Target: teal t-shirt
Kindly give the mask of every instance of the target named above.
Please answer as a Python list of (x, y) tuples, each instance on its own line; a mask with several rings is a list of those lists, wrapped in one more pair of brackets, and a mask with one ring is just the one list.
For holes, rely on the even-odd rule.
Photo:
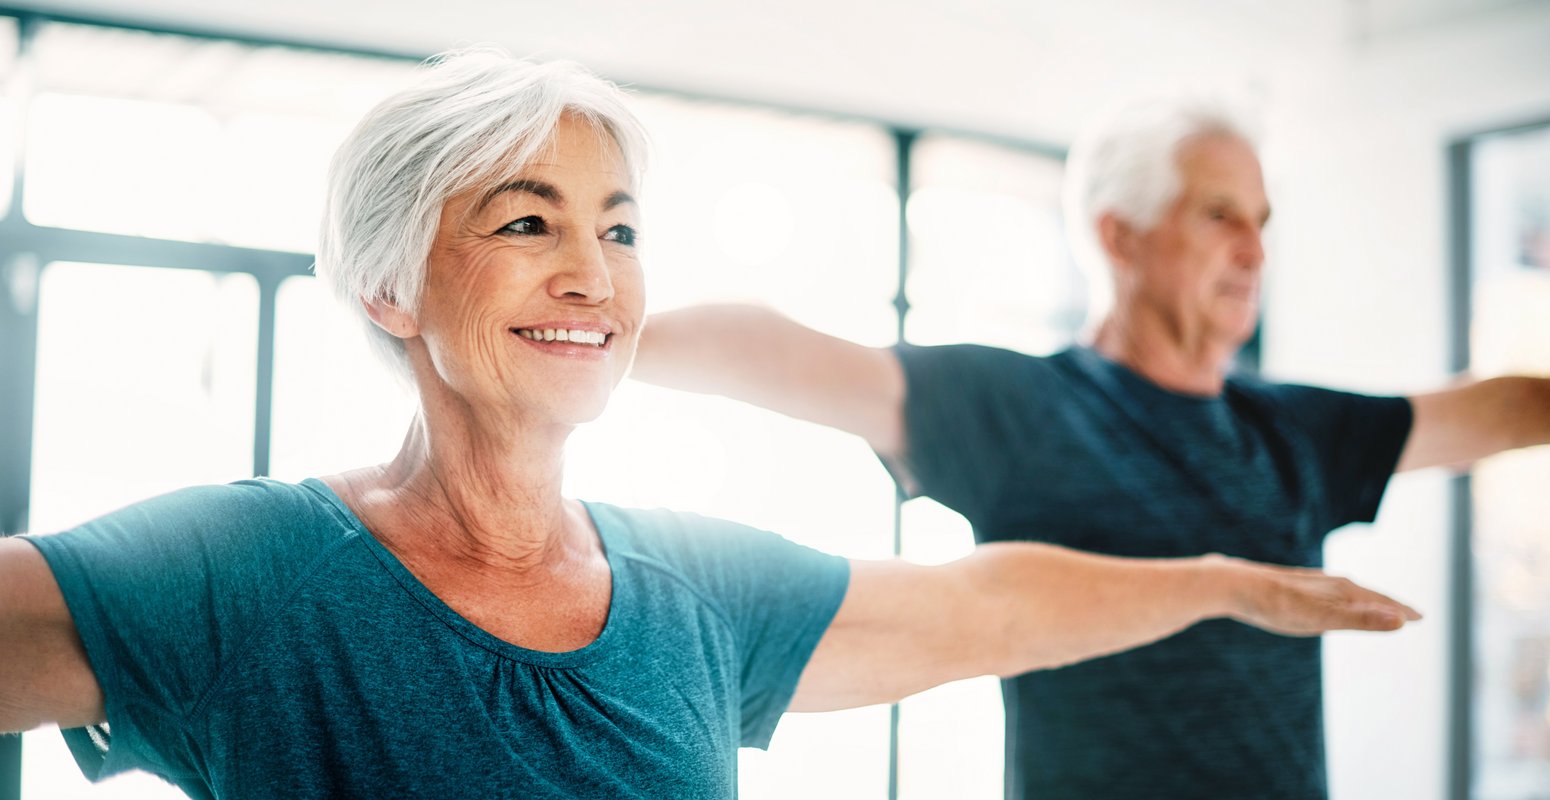
[(82, 770), (93, 780), (132, 768), (160, 774), (194, 797), (734, 798), (738, 746), (765, 747), (806, 663), (845, 595), (849, 574), (846, 561), (743, 526), (688, 514), (588, 504), (613, 576), (608, 620), (596, 641), (578, 650), (554, 654), (520, 648), (486, 633), (444, 604), (373, 537), (329, 488), (313, 478), (296, 485), (263, 479), (180, 491), (129, 507), (61, 534), (30, 537), (53, 569), (105, 697), (108, 725), (65, 732)]

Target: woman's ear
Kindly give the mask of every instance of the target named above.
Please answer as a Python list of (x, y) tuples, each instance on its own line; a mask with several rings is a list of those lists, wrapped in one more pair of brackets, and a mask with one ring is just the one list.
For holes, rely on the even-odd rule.
[(385, 299), (367, 300), (363, 298), (362, 302), (371, 321), (384, 331), (399, 339), (408, 339), (419, 335), (418, 323), (414, 316), (403, 310), (393, 301)]

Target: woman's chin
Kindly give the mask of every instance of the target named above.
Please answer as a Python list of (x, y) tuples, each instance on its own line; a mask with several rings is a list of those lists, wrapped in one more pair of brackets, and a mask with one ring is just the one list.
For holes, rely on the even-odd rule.
[(592, 422), (599, 418), (607, 408), (612, 392), (608, 391), (595, 390), (593, 391), (570, 392), (548, 398), (544, 405), (547, 412), (544, 416), (558, 424), (574, 426)]

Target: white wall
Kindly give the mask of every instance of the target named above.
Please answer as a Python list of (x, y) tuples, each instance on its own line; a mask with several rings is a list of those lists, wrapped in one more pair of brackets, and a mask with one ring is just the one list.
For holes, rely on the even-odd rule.
[[(1461, 133), (1550, 115), (1550, 2), (1507, 7), (1460, 23), (1311, 54), (1277, 82), (1271, 127), (1272, 195), (1276, 215), (1267, 279), (1266, 366), (1277, 377), (1379, 392), (1423, 390), (1446, 379), (1448, 252), (1445, 145)], [(1409, 600), (1427, 613), (1427, 621), (1395, 636), (1334, 636), (1326, 643), (1327, 723), (1332, 789), (1336, 800), (1376, 798), (1439, 799), (1445, 796), (1447, 656), (1446, 556), (1448, 524), (1445, 476), (1435, 471), (1396, 478), (1375, 527), (1336, 534), (1327, 548), (1328, 566)]]

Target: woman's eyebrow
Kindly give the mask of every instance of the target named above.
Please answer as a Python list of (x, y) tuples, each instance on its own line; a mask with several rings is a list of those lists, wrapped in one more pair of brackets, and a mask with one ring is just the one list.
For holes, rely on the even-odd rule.
[[(566, 205), (565, 195), (554, 185), (543, 181), (523, 178), (509, 181), (498, 186), (483, 197), (474, 210), (476, 214), (483, 211), (496, 197), (509, 192), (521, 192), (531, 194), (562, 208)], [(602, 203), (602, 210), (607, 211), (624, 204), (638, 204), (634, 197), (627, 192), (620, 190), (610, 194)]]
[(602, 205), (602, 210), (607, 211), (625, 203), (639, 205), (634, 197), (628, 193), (623, 191), (615, 191), (606, 198)]
[(521, 192), (531, 194), (547, 201), (556, 206), (564, 207), (565, 201), (563, 193), (552, 184), (539, 180), (520, 178), (504, 183), (487, 193), (480, 201), (476, 207), (474, 213), (482, 212), (496, 197), (509, 192)]

